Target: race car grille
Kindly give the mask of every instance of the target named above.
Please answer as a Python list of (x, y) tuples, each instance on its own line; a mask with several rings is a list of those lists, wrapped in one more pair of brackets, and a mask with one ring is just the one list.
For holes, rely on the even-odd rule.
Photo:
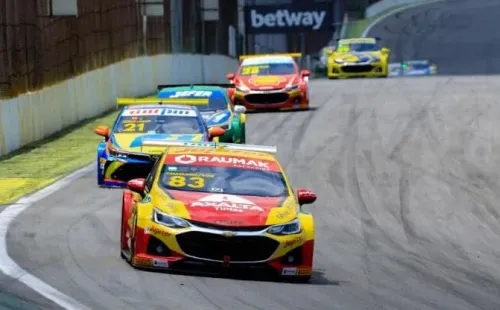
[(119, 167), (112, 173), (111, 178), (115, 180), (126, 181), (137, 178), (146, 178), (150, 172), (153, 167), (153, 163), (136, 164), (134, 163), (128, 163)]
[(344, 66), (342, 67), (342, 71), (348, 73), (355, 73), (370, 72), (373, 68), (373, 66), (371, 65), (360, 65), (356, 66)]
[(245, 96), (245, 99), (248, 103), (253, 104), (276, 104), (286, 102), (289, 98), (289, 94), (285, 93), (265, 93), (263, 94), (249, 94)]
[(187, 232), (176, 236), (179, 245), (183, 252), (190, 256), (202, 259), (208, 259), (222, 262), (228, 260), (231, 262), (254, 262), (267, 260), (275, 251), (280, 243), (267, 237), (253, 236), (249, 236), (227, 237), (219, 235), (200, 232)]
[(250, 232), (261, 231), (267, 228), (269, 226), (230, 226), (222, 225), (210, 224), (202, 222), (194, 221), (189, 221), (194, 225), (203, 228), (219, 230), (228, 231), (246, 231)]

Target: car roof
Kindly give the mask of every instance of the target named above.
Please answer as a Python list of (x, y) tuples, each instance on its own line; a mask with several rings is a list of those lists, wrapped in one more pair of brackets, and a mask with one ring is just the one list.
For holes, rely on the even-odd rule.
[(339, 44), (343, 44), (360, 43), (375, 43), (378, 41), (374, 38), (350, 38), (348, 39), (342, 39), (338, 41)]
[(187, 105), (164, 104), (163, 104), (142, 104), (138, 105), (133, 105), (125, 106), (124, 109), (171, 109), (190, 110), (196, 110), (193, 106)]
[(161, 89), (160, 92), (165, 90), (166, 91), (186, 91), (193, 90), (220, 91), (224, 92), (226, 89), (222, 87), (218, 86), (206, 85), (192, 85), (190, 86), (180, 86), (166, 87)]
[(264, 56), (257, 56), (249, 58), (243, 60), (241, 65), (257, 65), (261, 64), (278, 63), (288, 63), (293, 64), (295, 63), (294, 59), (290, 56), (274, 55), (268, 55)]
[(273, 154), (259, 151), (239, 150), (219, 148), (212, 148), (208, 149), (205, 147), (197, 147), (191, 146), (187, 147), (183, 146), (171, 146), (167, 148), (166, 154), (186, 154), (188, 155), (193, 154), (215, 156), (213, 155), (228, 156), (234, 156), (243, 158), (248, 159), (260, 159), (274, 162), (278, 163), (277, 158)]

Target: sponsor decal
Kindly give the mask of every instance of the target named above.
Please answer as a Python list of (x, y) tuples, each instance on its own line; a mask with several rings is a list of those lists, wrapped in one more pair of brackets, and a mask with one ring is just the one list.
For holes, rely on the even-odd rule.
[(227, 212), (241, 213), (246, 212), (262, 212), (265, 210), (255, 204), (251, 201), (238, 196), (219, 194), (214, 194), (203, 197), (199, 200), (192, 203), (190, 207), (199, 208), (212, 208), (216, 210), (216, 211)]
[(312, 275), (312, 270), (308, 268), (299, 268), (297, 271), (297, 275), (305, 276), (306, 275)]
[(235, 233), (231, 231), (225, 231), (221, 234), (225, 237), (229, 237), (227, 238), (235, 236)]
[(157, 267), (168, 268), (169, 266), (169, 264), (167, 260), (155, 259), (153, 259), (153, 266)]
[(133, 262), (135, 265), (146, 266), (152, 266), (153, 261), (151, 260), (153, 259), (149, 258), (138, 257), (137, 256), (133, 258)]
[(166, 236), (171, 236), (171, 233), (168, 232), (164, 230), (154, 226), (147, 226), (146, 228), (145, 226), (144, 233), (147, 235), (151, 235), (151, 234), (155, 235)]
[(282, 269), (282, 271), (281, 275), (286, 276), (293, 276), (297, 275), (297, 268), (287, 267), (286, 267)]
[(176, 92), (171, 94), (169, 97), (170, 98), (177, 98), (196, 97), (205, 97), (203, 98), (211, 97), (213, 93), (211, 92), (213, 91), (176, 91)]
[(234, 226), (239, 226), (244, 224), (245, 223), (241, 221), (231, 220), (218, 220), (214, 222), (217, 225)]
[(159, 115), (172, 116), (191, 117), (196, 117), (197, 115), (195, 111), (194, 110), (184, 109), (177, 109), (167, 108), (169, 109), (163, 108), (165, 109), (129, 109), (125, 110), (122, 114), (122, 116), (136, 116)]
[(333, 22), (333, 12), (332, 1), (320, 3), (311, 1), (298, 1), (292, 4), (249, 6), (245, 7), (245, 23), (247, 26), (247, 32), (252, 33), (288, 33), (300, 31), (325, 31), (329, 29)]
[(106, 160), (105, 158), (100, 158), (99, 162), (100, 164), (100, 169), (103, 170), (105, 168)]
[(297, 245), (304, 242), (304, 238), (302, 237), (297, 237), (295, 238), (284, 242), (284, 249)]
[(143, 203), (147, 203), (151, 202), (152, 199), (150, 195), (148, 193), (142, 200), (141, 202)]
[(285, 78), (278, 76), (260, 76), (252, 78), (251, 78), (247, 81), (250, 83), (254, 85), (267, 85), (272, 84), (277, 85), (281, 83), (281, 82), (285, 82), (287, 80)]
[[(189, 165), (200, 165), (221, 166), (238, 167), (252, 169), (267, 170), (271, 170), (271, 165), (275, 163), (268, 161), (264, 160), (252, 159), (240, 157), (222, 156), (205, 156), (186, 154), (178, 155), (173, 158), (173, 161), (178, 164)], [(168, 160), (171, 155), (167, 156), (167, 162)]]

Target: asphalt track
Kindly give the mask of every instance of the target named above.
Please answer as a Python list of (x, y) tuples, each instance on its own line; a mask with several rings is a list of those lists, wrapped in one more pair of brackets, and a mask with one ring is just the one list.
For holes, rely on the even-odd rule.
[[(341, 81), (318, 80), (311, 83), (314, 111), (299, 113), (281, 113), (250, 115), (248, 129), (249, 143), (277, 144), (283, 162), (295, 186), (307, 187), (317, 192), (319, 199), (309, 210), (316, 216), (317, 238), (314, 276), (311, 284), (293, 284), (173, 275), (133, 270), (119, 258), (118, 247), (119, 233), (120, 191), (96, 189), (94, 173), (77, 180), (70, 186), (33, 206), (14, 221), (8, 236), (9, 254), (26, 270), (93, 309), (321, 309), (441, 309), (500, 309), (500, 222), (499, 196), (500, 134), (497, 124), (500, 117), (499, 93), (500, 77), (492, 75), (500, 70), (500, 1), (472, 0), (432, 4), (402, 12), (374, 27), (370, 34), (383, 37), (394, 53), (394, 60), (405, 58), (430, 58), (438, 64), (441, 76), (430, 78), (361, 79)], [(56, 307), (12, 280), (2, 279), (2, 288), (47, 308)]]

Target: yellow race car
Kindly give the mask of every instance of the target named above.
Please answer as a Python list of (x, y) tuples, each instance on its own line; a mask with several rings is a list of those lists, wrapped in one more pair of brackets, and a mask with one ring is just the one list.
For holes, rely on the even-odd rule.
[(313, 216), (301, 210), (303, 205), (313, 203), (317, 195), (306, 189), (292, 190), (284, 171), (274, 155), (276, 147), (225, 143), (201, 142), (196, 143), (152, 140), (142, 144), (155, 150), (163, 147), (162, 154), (148, 178), (130, 180), (122, 198), (121, 243), (121, 256), (134, 267), (152, 269), (218, 271), (243, 270), (254, 274), (258, 271), (300, 281), (308, 281), (312, 274), (315, 233)]
[(339, 40), (334, 50), (327, 51), (329, 54), (327, 66), (327, 75), (329, 79), (339, 78), (360, 77), (388, 77), (388, 61), (390, 50), (384, 47), (379, 47), (378, 42), (379, 38), (352, 38), (350, 39), (343, 39)]

